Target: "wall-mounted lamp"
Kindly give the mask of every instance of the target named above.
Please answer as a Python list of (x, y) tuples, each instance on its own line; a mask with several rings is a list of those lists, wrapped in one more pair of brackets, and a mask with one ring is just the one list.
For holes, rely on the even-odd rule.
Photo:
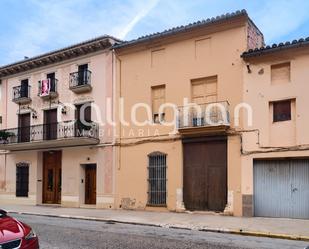
[(32, 113), (32, 117), (33, 119), (37, 119), (38, 117), (37, 112), (35, 111), (33, 112)]
[(61, 110), (61, 112), (64, 116), (65, 115), (67, 114), (67, 110), (66, 106), (63, 106)]

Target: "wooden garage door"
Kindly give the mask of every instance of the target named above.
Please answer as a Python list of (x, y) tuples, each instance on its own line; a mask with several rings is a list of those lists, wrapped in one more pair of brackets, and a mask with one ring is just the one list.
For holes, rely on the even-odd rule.
[(259, 160), (254, 162), (254, 212), (255, 216), (270, 217), (277, 217), (296, 218), (309, 219), (309, 160), (287, 160)]
[(227, 199), (227, 146), (226, 137), (214, 137), (195, 140), (189, 139), (183, 141), (184, 157), (184, 201), (186, 209), (191, 210), (202, 210), (223, 211), (226, 205)]

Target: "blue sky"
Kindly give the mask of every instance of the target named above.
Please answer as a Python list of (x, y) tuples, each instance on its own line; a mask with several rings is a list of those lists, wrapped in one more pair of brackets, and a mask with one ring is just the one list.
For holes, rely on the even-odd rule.
[(104, 34), (109, 34), (123, 39), (128, 40), (150, 33), (161, 31), (165, 29), (233, 11), (240, 9), (246, 9), (253, 20), (265, 35), (266, 43), (285, 41), (309, 36), (309, 1), (305, 0), (186, 0), (152, 0), (146, 1), (138, 0), (19, 0), (0, 0), (0, 66), (20, 60), (25, 56), (33, 56), (66, 46)]

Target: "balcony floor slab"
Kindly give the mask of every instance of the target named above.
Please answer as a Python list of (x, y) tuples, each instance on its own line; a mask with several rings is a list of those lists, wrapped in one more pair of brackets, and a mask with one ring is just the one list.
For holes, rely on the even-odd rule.
[(0, 144), (0, 150), (17, 151), (29, 150), (46, 149), (56, 148), (67, 147), (84, 146), (91, 145), (95, 145), (99, 143), (99, 139), (94, 138), (80, 137), (75, 137), (73, 138), (65, 138), (53, 140), (49, 140), (35, 141), (17, 143), (5, 144)]

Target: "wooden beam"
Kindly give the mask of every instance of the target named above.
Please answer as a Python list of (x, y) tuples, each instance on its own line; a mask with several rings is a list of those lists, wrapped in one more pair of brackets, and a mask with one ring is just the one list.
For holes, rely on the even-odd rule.
[(70, 58), (71, 56), (72, 55), (68, 52), (65, 52), (63, 53), (65, 57), (63, 58)]
[(46, 57), (45, 59), (47, 63), (53, 63), (53, 61), (50, 57)]
[(80, 51), (81, 50), (83, 54), (86, 54), (87, 52), (84, 47), (80, 47)]

